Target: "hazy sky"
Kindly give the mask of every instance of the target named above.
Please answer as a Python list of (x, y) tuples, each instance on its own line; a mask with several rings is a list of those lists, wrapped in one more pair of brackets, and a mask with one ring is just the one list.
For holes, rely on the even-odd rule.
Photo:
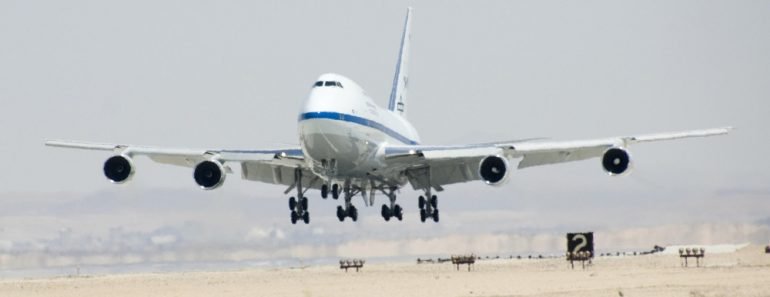
[[(5, 206), (21, 208), (29, 197), (84, 197), (120, 195), (121, 191), (202, 196), (214, 201), (237, 197), (255, 197), (254, 206), (286, 214), (270, 223), (292, 231), (282, 187), (242, 181), (232, 174), (220, 190), (199, 194), (189, 169), (165, 166), (138, 157), (136, 177), (128, 185), (112, 186), (102, 177), (101, 165), (110, 154), (45, 148), (43, 140), (56, 138), (152, 145), (209, 148), (262, 148), (297, 144), (296, 116), (313, 80), (324, 72), (336, 72), (354, 79), (384, 106), (390, 89), (406, 7), (414, 6), (409, 115), (425, 144), (454, 144), (536, 137), (574, 139), (734, 125), (737, 129), (730, 136), (631, 146), (635, 166), (632, 176), (608, 178), (597, 160), (514, 171), (507, 185), (495, 189), (479, 182), (449, 187), (442, 195), (442, 225), (455, 213), (498, 210), (527, 212), (526, 221), (540, 227), (572, 223), (581, 228), (723, 221), (750, 222), (767, 218), (770, 211), (770, 119), (770, 1), (451, 1), (324, 2), (264, 1), (0, 1), (0, 153), (4, 155), (0, 179), (0, 199)], [(409, 220), (416, 221), (416, 193), (410, 189), (400, 193)], [(312, 215), (331, 219), (336, 202), (312, 202)], [(364, 214), (379, 221), (379, 203)], [(35, 207), (52, 207), (48, 198), (35, 201)], [(2, 220), (12, 227), (13, 213), (6, 213)], [(104, 228), (121, 225), (104, 218)], [(84, 228), (73, 218), (71, 229)], [(438, 228), (409, 223), (410, 228)], [(102, 214), (122, 209), (119, 203)]]

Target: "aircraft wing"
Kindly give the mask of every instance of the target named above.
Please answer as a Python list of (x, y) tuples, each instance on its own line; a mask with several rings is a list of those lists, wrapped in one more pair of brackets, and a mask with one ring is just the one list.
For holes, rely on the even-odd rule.
[(671, 140), (696, 137), (703, 137), (727, 134), (732, 127), (721, 128), (617, 137), (584, 140), (564, 141), (555, 141), (540, 139), (464, 145), (440, 146), (390, 146), (385, 149), (386, 159), (390, 165), (404, 170), (410, 182), (415, 189), (424, 189), (429, 185), (439, 190), (444, 185), (481, 179), (479, 172), (480, 161), (489, 156), (500, 156), (508, 160), (515, 159), (521, 159), (518, 164), (518, 169), (544, 165), (576, 161), (600, 157), (609, 149), (615, 147), (624, 149), (633, 144), (645, 142)]
[[(88, 150), (109, 151), (116, 155), (124, 155), (129, 157), (146, 156), (155, 162), (191, 168), (205, 160), (215, 159), (224, 164), (233, 163), (241, 163), (242, 179), (258, 181), (274, 184), (287, 185), (293, 185), (295, 169), (300, 167), (303, 172), (303, 183), (309, 187), (316, 188), (320, 187), (320, 182), (316, 182), (317, 178), (309, 169), (304, 168), (305, 164), (303, 154), (299, 147), (295, 147), (280, 149), (256, 150), (199, 149), (177, 148), (168, 148), (148, 146), (84, 142), (63, 140), (54, 140), (45, 142), (46, 146)], [(228, 173), (234, 173), (227, 165), (225, 168)]]

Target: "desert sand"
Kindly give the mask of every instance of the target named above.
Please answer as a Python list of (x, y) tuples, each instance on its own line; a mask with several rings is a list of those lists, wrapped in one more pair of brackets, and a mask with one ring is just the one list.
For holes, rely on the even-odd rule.
[(0, 279), (0, 296), (116, 296), (384, 296), (770, 296), (770, 254), (765, 254), (762, 246), (749, 246), (733, 253), (707, 254), (703, 267), (681, 267), (678, 255), (656, 255), (609, 257), (599, 257), (585, 270), (578, 268), (572, 271), (564, 259), (503, 259), (478, 261), (473, 271), (457, 270), (449, 263), (438, 264), (394, 263), (367, 263), (361, 272), (344, 272), (337, 266), (250, 269), (241, 271), (160, 273), (25, 279)]

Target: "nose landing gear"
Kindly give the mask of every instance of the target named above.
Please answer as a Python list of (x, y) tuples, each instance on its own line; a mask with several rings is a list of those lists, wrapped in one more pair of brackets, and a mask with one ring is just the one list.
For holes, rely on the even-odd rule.
[[(325, 159), (321, 159), (321, 166), (322, 170), (325, 176), (329, 177), (333, 177), (337, 175), (337, 159), (331, 159), (329, 160)], [(333, 199), (338, 199), (340, 192), (340, 186), (337, 184), (333, 184), (328, 181), (321, 186), (321, 197), (326, 200), (330, 191)]]

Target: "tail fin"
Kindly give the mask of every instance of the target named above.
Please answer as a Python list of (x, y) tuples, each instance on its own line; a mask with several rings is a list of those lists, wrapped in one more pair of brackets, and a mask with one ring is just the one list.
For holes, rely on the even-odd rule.
[(410, 6), (408, 9), (401, 41), (398, 60), (389, 101), (388, 109), (399, 114), (403, 117), (406, 117), (406, 104), (408, 84), (408, 67), (409, 53), (411, 34), (411, 21), (412, 9)]

